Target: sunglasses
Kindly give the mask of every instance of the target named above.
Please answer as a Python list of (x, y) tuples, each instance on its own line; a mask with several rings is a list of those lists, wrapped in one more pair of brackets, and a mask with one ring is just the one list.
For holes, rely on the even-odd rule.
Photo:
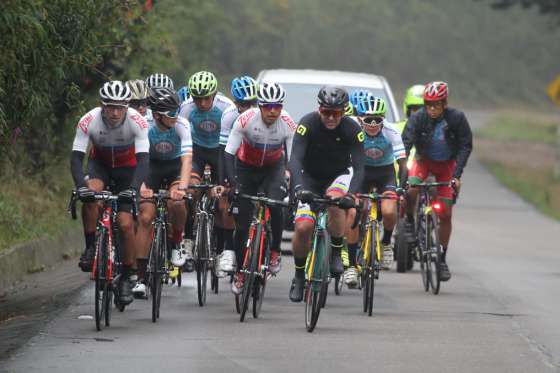
[(129, 105), (133, 108), (146, 107), (147, 105), (147, 100), (143, 99), (145, 100), (131, 100)]
[(380, 125), (382, 124), (384, 119), (383, 117), (375, 116), (368, 116), (361, 118), (361, 120), (365, 125), (372, 126)]
[(173, 111), (161, 112), (157, 112), (160, 114), (166, 117), (173, 119), (177, 118), (179, 115), (179, 109), (177, 109)]
[(279, 103), (259, 103), (259, 106), (267, 110), (280, 110), (283, 108), (283, 104)]
[(342, 117), (344, 114), (344, 110), (342, 109), (332, 109), (320, 107), (319, 110), (319, 112), (323, 115), (327, 117), (331, 117), (331, 116), (335, 118)]

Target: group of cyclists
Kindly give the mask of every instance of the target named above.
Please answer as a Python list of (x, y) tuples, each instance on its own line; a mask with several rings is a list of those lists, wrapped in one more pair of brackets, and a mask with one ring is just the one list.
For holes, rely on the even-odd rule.
[[(219, 92), (217, 79), (210, 71), (200, 71), (189, 77), (187, 85), (175, 91), (172, 79), (162, 73), (153, 74), (144, 80), (107, 81), (99, 91), (100, 105), (83, 116), (78, 123), (71, 158), (71, 170), (79, 199), (83, 202), (82, 215), (86, 247), (78, 263), (84, 272), (91, 271), (95, 255), (95, 234), (99, 208), (92, 196), (108, 187), (124, 201), (139, 201), (138, 221), (133, 220), (131, 202), (119, 203), (117, 218), (122, 240), (123, 271), (118, 286), (119, 303), (126, 305), (146, 295), (145, 277), (151, 238), (151, 227), (156, 212), (152, 197), (159, 189), (168, 189), (171, 198), (168, 204), (168, 243), (174, 268), (193, 269), (193, 211), (189, 211), (185, 195), (200, 199), (200, 193), (189, 189), (190, 185), (199, 184), (209, 168), (212, 184), (217, 185), (209, 192), (218, 200), (214, 230), (219, 252), (217, 267), (218, 277), (233, 273), (232, 293), (241, 294), (245, 275), (241, 270), (253, 207), (251, 201), (234, 198), (237, 193), (252, 195), (262, 192), (269, 198), (281, 201), (287, 194), (297, 204), (292, 242), (295, 270), (289, 293), (290, 301), (299, 302), (303, 299), (306, 260), (315, 223), (315, 216), (310, 204), (316, 195), (342, 199), (349, 207), (360, 204), (355, 193), (368, 193), (374, 188), (377, 193), (396, 196), (382, 201), (381, 212), (383, 217), (382, 266), (388, 270), (393, 262), (392, 234), (397, 220), (397, 198), (405, 204), (407, 233), (414, 236), (415, 189), (406, 186), (421, 182), (431, 174), (439, 181), (453, 181), (458, 191), (462, 174), (472, 149), (472, 135), (467, 119), (461, 111), (448, 107), (448, 84), (437, 81), (407, 89), (404, 102), (405, 121), (390, 124), (386, 119), (387, 103), (367, 90), (348, 92), (341, 87), (327, 86), (321, 88), (317, 96), (318, 106), (296, 123), (284, 109), (286, 93), (281, 84), (274, 82), (257, 82), (249, 76), (236, 77), (231, 83), (231, 99)], [(359, 232), (353, 225), (357, 209), (328, 208), (328, 228), (332, 246), (331, 271), (352, 288), (358, 284), (358, 262)], [(451, 276), (446, 259), (450, 235), (454, 191), (449, 187), (439, 187), (439, 199), (446, 207), (439, 213), (442, 250), (441, 279), (446, 282)], [(275, 275), (281, 268), (281, 244), (284, 218), (280, 207), (270, 207), (272, 232), (270, 272)], [(407, 159), (414, 147), (416, 152), (408, 167)], [(87, 152), (86, 173), (82, 164)], [(341, 257), (348, 252), (348, 262)]]

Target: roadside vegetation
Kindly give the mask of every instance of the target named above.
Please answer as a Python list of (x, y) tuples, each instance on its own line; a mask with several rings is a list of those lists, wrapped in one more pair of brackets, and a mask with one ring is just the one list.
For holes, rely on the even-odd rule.
[(478, 157), (498, 179), (503, 184), (537, 207), (543, 213), (560, 220), (560, 164), (560, 137), (558, 133), (560, 125), (560, 118), (551, 116), (531, 116), (526, 112), (510, 112), (496, 115), (488, 125), (476, 132), (475, 151)]

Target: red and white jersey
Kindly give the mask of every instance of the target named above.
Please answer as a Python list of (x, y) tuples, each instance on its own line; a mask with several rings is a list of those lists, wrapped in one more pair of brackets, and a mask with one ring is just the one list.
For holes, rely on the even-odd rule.
[(136, 167), (136, 153), (149, 153), (148, 123), (142, 115), (132, 108), (128, 108), (125, 119), (122, 124), (115, 127), (110, 127), (102, 120), (101, 107), (97, 107), (89, 112), (80, 119), (76, 128), (76, 135), (73, 144), (72, 150), (85, 153), (89, 142), (91, 141), (92, 147), (89, 155), (91, 159), (98, 159), (105, 165), (112, 168), (123, 167)]
[(262, 120), (259, 108), (252, 108), (241, 114), (236, 120), (233, 125), (225, 150), (228, 154), (237, 155), (238, 159), (247, 164), (257, 167), (267, 166), (275, 163), (280, 160), (285, 149), (286, 157), (289, 159), (291, 152), (293, 138), (296, 128), (296, 124), (287, 112), (282, 110), (281, 114), (277, 120), (271, 125), (265, 124)]

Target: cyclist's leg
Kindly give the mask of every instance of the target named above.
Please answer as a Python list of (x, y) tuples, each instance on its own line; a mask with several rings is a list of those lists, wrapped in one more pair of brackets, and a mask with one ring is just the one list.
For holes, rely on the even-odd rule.
[[(328, 208), (328, 230), (331, 237), (332, 259), (331, 271), (334, 273), (343, 273), (344, 269), (341, 257), (341, 251), (343, 244), (344, 234), (347, 228), (346, 211), (335, 206), (333, 206)], [(335, 178), (326, 191), (326, 195), (332, 198), (339, 198), (343, 196), (347, 193), (353, 173), (352, 168), (348, 168), (347, 172)]]
[[(397, 221), (397, 206), (396, 199), (385, 199), (381, 201), (381, 214), (383, 221), (383, 225), (384, 231), (382, 241), (382, 245), (389, 245), (391, 242), (392, 233)], [(380, 194), (392, 196), (396, 198), (396, 178), (393, 165), (385, 166), (379, 167), (376, 183), (377, 192)]]
[[(100, 208), (100, 204), (96, 202), (82, 204), (82, 220), (84, 231), (85, 245), (85, 249), (80, 258), (79, 265), (82, 270), (87, 272), (91, 271), (95, 254), (95, 239), (97, 219), (98, 219)], [(87, 166), (88, 172), (86, 183), (88, 188), (97, 192), (99, 192), (103, 190), (108, 181), (108, 175), (105, 169), (100, 163), (95, 160), (90, 159)]]
[[(438, 213), (438, 216), (440, 220), (440, 228), (439, 232), (440, 236), (440, 242), (443, 247), (443, 258), (445, 261), (445, 255), (447, 251), (452, 229), (453, 191), (451, 187), (445, 186), (441, 187), (438, 187), (438, 199), (444, 206), (443, 210)], [(452, 179), (455, 166), (455, 160), (449, 160), (451, 161), (433, 162), (430, 170), (434, 175), (437, 182), (448, 182)]]
[[(272, 273), (276, 273), (280, 271), (281, 265), (281, 248), (283, 228), (284, 223), (283, 218), (282, 208), (278, 207), (270, 207), (271, 219), (272, 240), (271, 245), (271, 259), (270, 264)], [(264, 189), (268, 198), (276, 200), (282, 200), (285, 196), (285, 173), (284, 160), (282, 160), (270, 167), (269, 171), (264, 176)]]
[(151, 243), (151, 237), (152, 223), (155, 216), (155, 206), (152, 200), (141, 200), (139, 204), (139, 212), (137, 229), (136, 234), (136, 256), (138, 280), (139, 288), (132, 291), (141, 296), (145, 296), (145, 285), (144, 283), (148, 260), (149, 251)]

